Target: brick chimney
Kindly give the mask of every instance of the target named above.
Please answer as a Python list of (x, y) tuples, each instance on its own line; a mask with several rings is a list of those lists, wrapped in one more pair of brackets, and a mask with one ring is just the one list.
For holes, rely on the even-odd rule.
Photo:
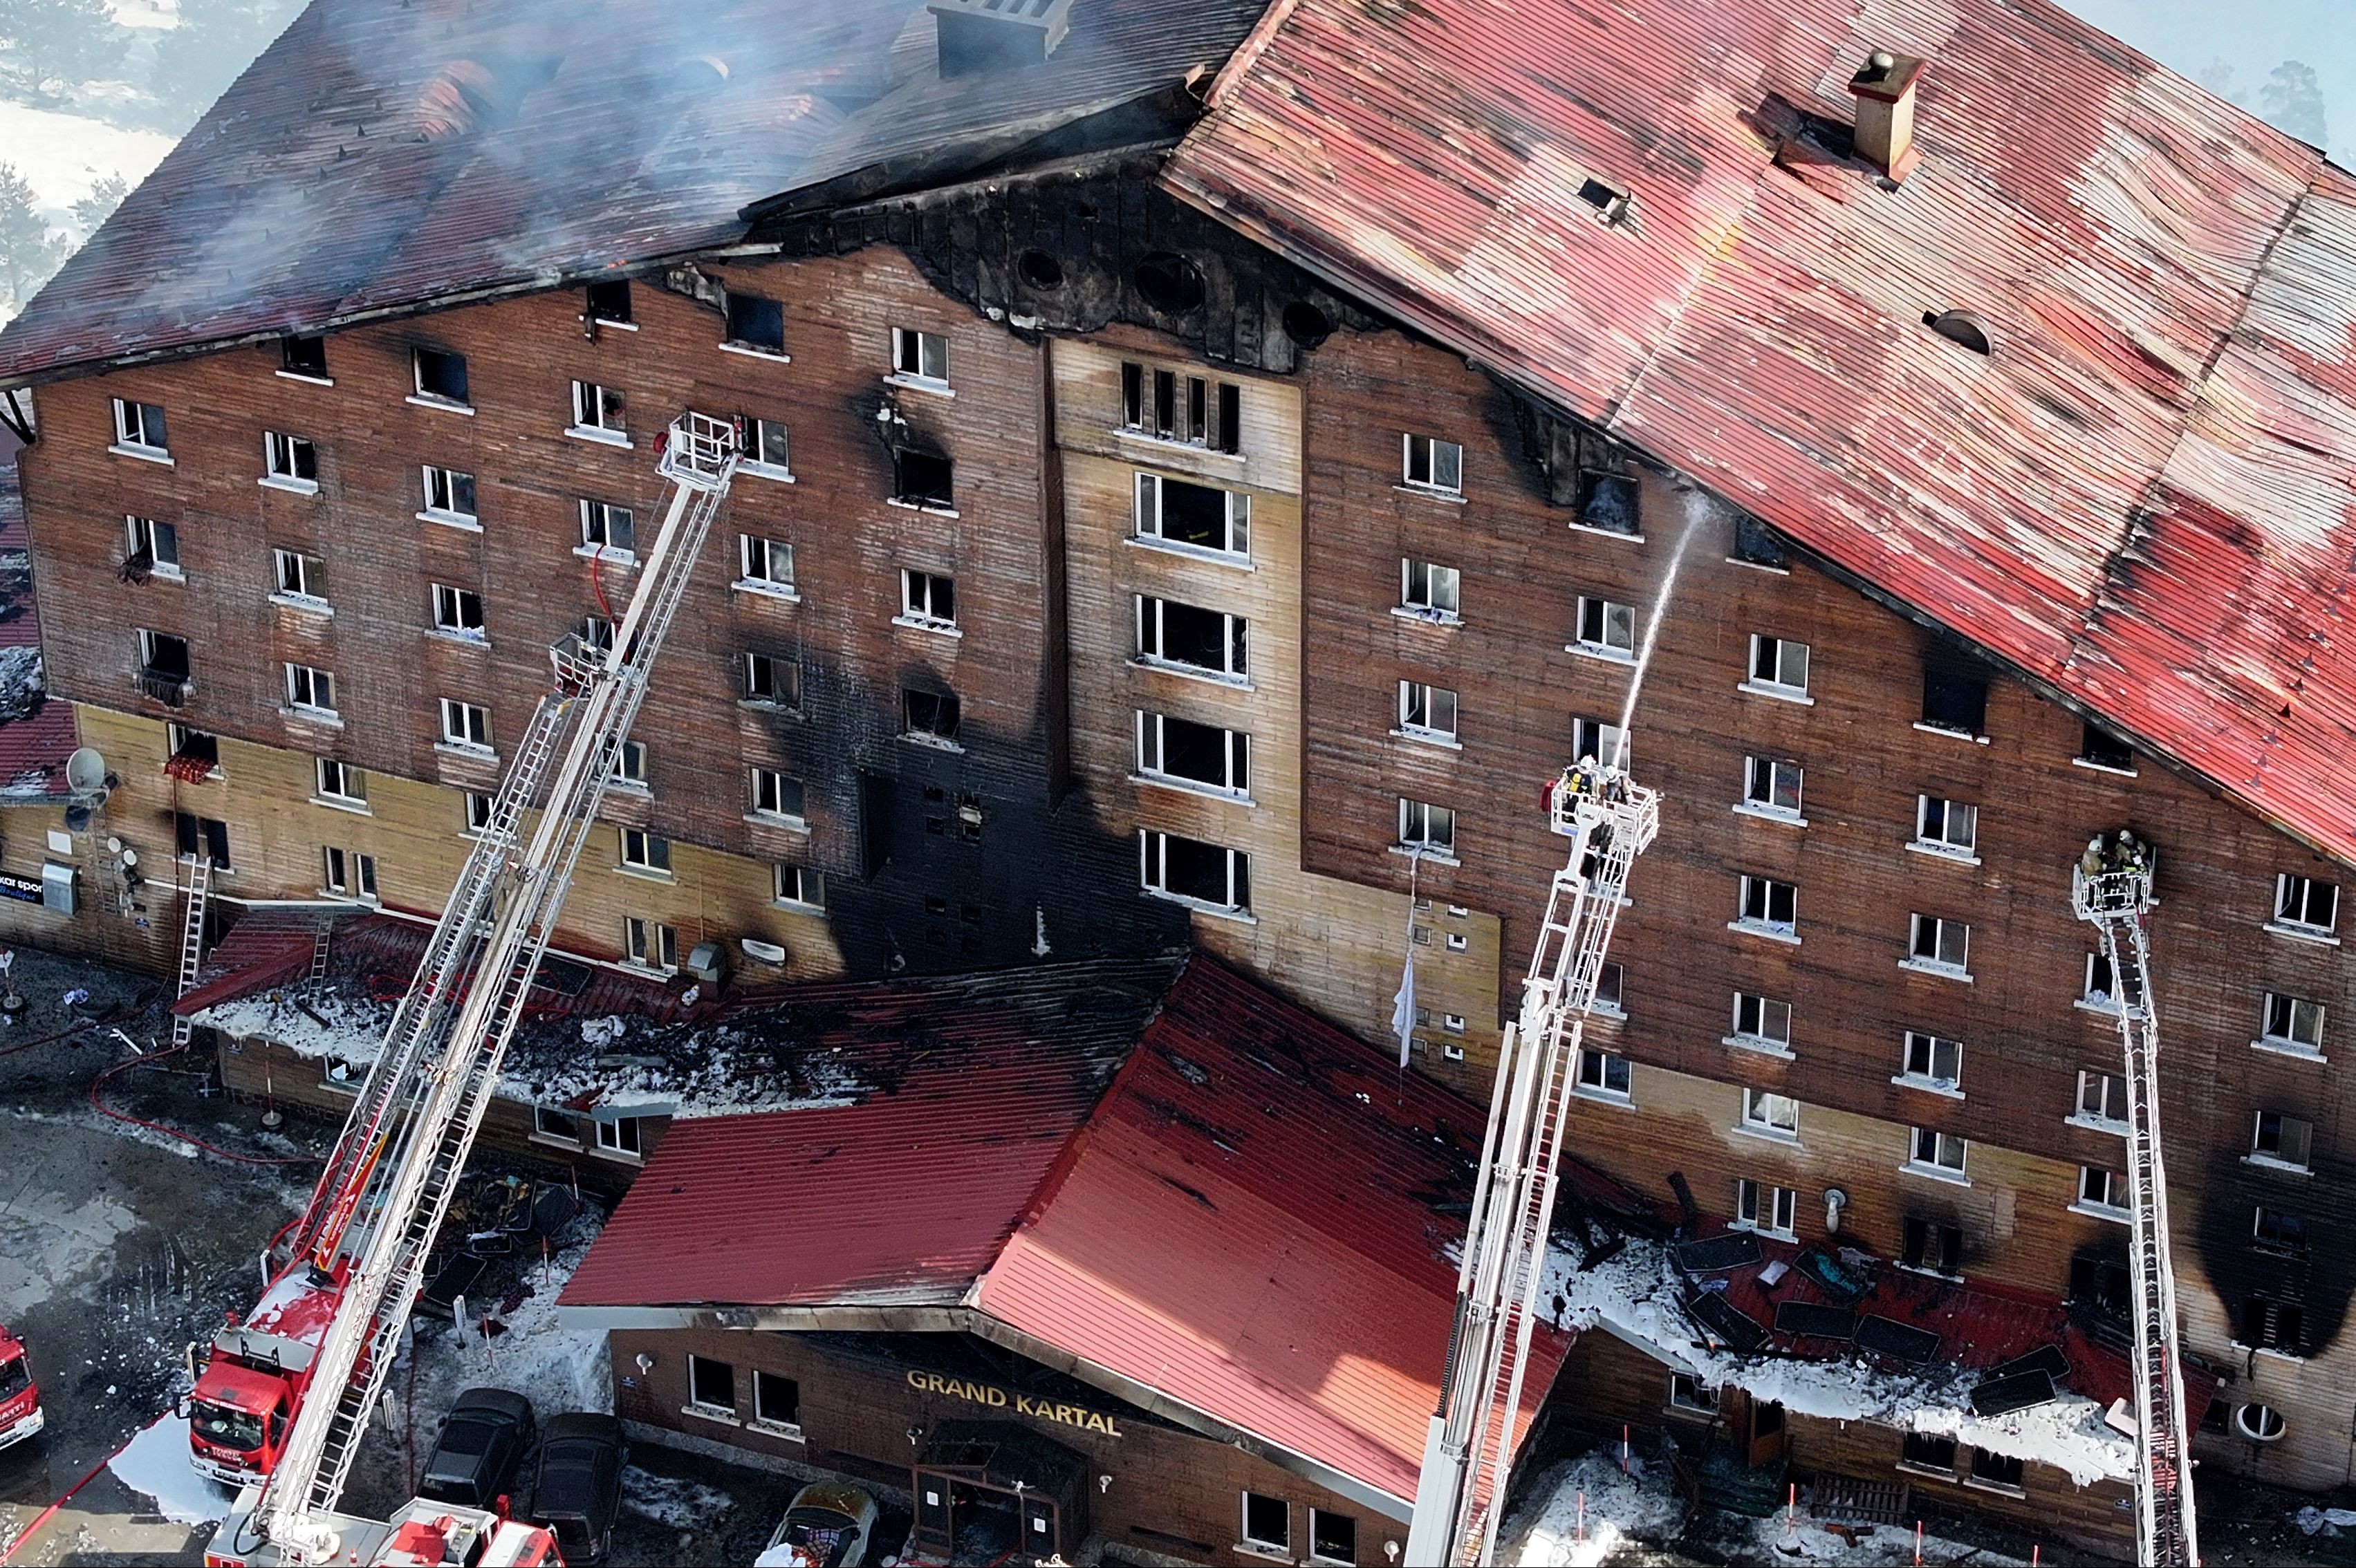
[(1858, 101), (1853, 142), (1856, 154), (1873, 164), (1893, 182), (1903, 182), (1921, 157), (1913, 144), (1914, 92), (1925, 61), (1913, 57), (1876, 50), (1848, 82), (1848, 89)]
[(1066, 33), (1072, 0), (931, 0), (927, 7), (937, 20), (939, 73), (946, 78), (1042, 63), (1051, 56)]

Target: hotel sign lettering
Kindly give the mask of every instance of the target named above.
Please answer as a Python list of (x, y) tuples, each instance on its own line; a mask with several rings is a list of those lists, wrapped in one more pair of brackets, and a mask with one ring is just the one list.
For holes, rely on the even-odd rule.
[(1112, 1416), (1076, 1405), (1054, 1402), (993, 1386), (926, 1371), (911, 1371), (906, 1373), (907, 1384), (919, 1392), (939, 1394), (994, 1409), (1010, 1409), (1019, 1413), (1117, 1438), (1123, 1436)]

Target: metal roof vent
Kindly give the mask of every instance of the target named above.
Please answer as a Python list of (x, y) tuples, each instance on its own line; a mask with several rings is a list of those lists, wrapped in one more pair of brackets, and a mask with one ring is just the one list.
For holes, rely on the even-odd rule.
[(1072, 0), (931, 0), (927, 8), (937, 19), (939, 71), (946, 78), (1042, 63), (1052, 55), (1066, 33)]
[(1847, 88), (1858, 100), (1853, 142), (1856, 154), (1872, 163), (1893, 182), (1902, 182), (1919, 161), (1920, 154), (1913, 144), (1914, 92), (1925, 62), (1917, 58), (1876, 50), (1850, 80)]

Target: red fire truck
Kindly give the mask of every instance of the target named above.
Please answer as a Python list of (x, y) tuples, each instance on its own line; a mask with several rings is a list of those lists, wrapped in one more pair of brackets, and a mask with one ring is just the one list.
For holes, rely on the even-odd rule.
[(45, 1424), (39, 1403), (39, 1390), (32, 1377), (24, 1345), (4, 1326), (0, 1326), (0, 1449), (6, 1448), (38, 1433)]
[(244, 1323), (232, 1322), (218, 1332), (188, 1403), (192, 1463), (200, 1473), (233, 1490), (261, 1479), (275, 1467), (319, 1349), (341, 1300), (343, 1264), (334, 1276), (316, 1270), (308, 1257), (298, 1257), (277, 1276)]

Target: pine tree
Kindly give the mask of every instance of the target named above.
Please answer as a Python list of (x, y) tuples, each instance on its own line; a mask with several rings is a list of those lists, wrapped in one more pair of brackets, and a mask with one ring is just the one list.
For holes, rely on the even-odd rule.
[(32, 188), (11, 164), (0, 163), (0, 297), (23, 305), (62, 261), (68, 247), (52, 234), (37, 209)]
[(2314, 69), (2302, 62), (2288, 59), (2276, 67), (2259, 93), (2260, 113), (2279, 129), (2299, 140), (2319, 147), (2329, 144), (2324, 99)]
[(126, 39), (103, 0), (0, 0), (0, 64), (17, 86), (37, 96), (53, 96), (63, 88), (100, 78), (120, 59)]
[(128, 189), (127, 184), (121, 176), (109, 176), (97, 182), (89, 195), (72, 204), (71, 210), (85, 239), (98, 229), (121, 203)]

